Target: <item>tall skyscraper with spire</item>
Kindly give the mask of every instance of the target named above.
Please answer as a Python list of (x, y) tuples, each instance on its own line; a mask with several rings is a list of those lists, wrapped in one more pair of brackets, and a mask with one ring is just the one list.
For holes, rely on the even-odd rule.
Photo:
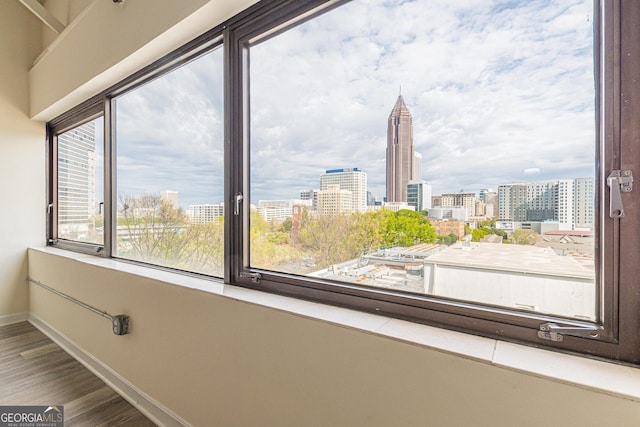
[(414, 179), (414, 153), (412, 117), (403, 99), (400, 93), (388, 119), (387, 138), (386, 165), (386, 198), (387, 202), (407, 202), (407, 184)]

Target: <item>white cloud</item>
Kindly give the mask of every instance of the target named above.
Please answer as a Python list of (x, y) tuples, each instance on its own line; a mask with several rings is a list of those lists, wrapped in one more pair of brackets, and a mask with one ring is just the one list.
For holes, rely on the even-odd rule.
[[(386, 122), (400, 86), (414, 120), (414, 145), (423, 155), (423, 176), (432, 182), (435, 193), (462, 189), (475, 190), (521, 179), (532, 161), (545, 166), (540, 180), (594, 174), (594, 103), (591, 55), (591, 4), (580, 1), (455, 1), (355, 1), (251, 49), (253, 160), (264, 159), (253, 171), (254, 181), (290, 183), (284, 188), (266, 186), (256, 197), (294, 197), (300, 181), (317, 183), (323, 168), (360, 167), (369, 174), (370, 187), (380, 197), (384, 195)], [(276, 137), (264, 131), (273, 125), (285, 130)], [(267, 153), (262, 146), (277, 147)]]
[[(251, 172), (252, 200), (297, 197), (299, 189), (319, 187), (319, 176), (325, 169), (359, 167), (368, 173), (370, 190), (380, 198), (385, 194), (385, 160), (387, 119), (402, 84), (402, 94), (413, 116), (415, 149), (423, 154), (423, 177), (431, 182), (434, 193), (495, 187), (500, 183), (524, 180), (531, 174), (524, 171), (538, 168), (537, 180), (593, 175), (595, 152), (590, 0), (545, 0), (519, 1), (487, 0), (355, 0), (251, 48)], [(118, 124), (128, 148), (119, 151), (119, 175), (149, 191), (174, 187), (193, 203), (216, 203), (222, 200), (222, 133), (221, 56), (169, 78), (156, 80), (144, 98), (127, 94), (126, 121)]]

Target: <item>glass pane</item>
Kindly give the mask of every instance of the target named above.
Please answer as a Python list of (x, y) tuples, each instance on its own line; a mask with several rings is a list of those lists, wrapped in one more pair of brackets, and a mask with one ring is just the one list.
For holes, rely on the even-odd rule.
[(355, 0), (251, 47), (250, 184), (251, 214), (250, 259), (251, 267), (352, 283), (583, 319), (595, 319), (596, 289), (594, 267), (595, 98), (593, 64), (593, 5), (591, 1), (412, 1)]
[(58, 204), (58, 238), (89, 243), (104, 244), (103, 212), (102, 205), (104, 199), (103, 194), (103, 118), (100, 117), (59, 135), (57, 144), (58, 158), (58, 174), (57, 178)]
[(223, 110), (222, 49), (217, 49), (161, 77), (116, 99), (117, 193), (117, 256), (198, 273), (222, 276), (223, 258)]

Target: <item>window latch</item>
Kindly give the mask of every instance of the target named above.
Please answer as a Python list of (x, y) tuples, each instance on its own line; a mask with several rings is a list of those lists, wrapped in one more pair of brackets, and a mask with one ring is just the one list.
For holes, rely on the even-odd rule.
[(539, 338), (556, 342), (563, 342), (563, 335), (595, 339), (600, 337), (599, 327), (588, 325), (582, 326), (574, 326), (566, 327), (560, 326), (554, 323), (546, 323), (541, 325), (540, 324), (540, 329), (537, 334)]
[(259, 283), (261, 279), (261, 274), (256, 272), (246, 271), (240, 271), (239, 275), (241, 279), (242, 278), (248, 278), (254, 283)]
[(625, 214), (621, 196), (621, 192), (627, 193), (632, 191), (633, 185), (633, 178), (631, 170), (613, 170), (607, 178), (607, 184), (610, 189), (610, 218), (621, 218), (625, 216)]
[(234, 214), (235, 216), (239, 216), (240, 212), (240, 204), (242, 203), (243, 199), (243, 194), (239, 192), (235, 195)]

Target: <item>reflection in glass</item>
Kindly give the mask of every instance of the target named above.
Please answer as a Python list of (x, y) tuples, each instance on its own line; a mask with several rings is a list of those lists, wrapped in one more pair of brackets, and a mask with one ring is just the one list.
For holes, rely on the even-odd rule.
[(103, 118), (99, 117), (59, 135), (57, 139), (58, 180), (57, 184), (58, 198), (58, 238), (88, 243), (103, 244), (104, 240), (103, 215), (101, 207), (103, 200)]

